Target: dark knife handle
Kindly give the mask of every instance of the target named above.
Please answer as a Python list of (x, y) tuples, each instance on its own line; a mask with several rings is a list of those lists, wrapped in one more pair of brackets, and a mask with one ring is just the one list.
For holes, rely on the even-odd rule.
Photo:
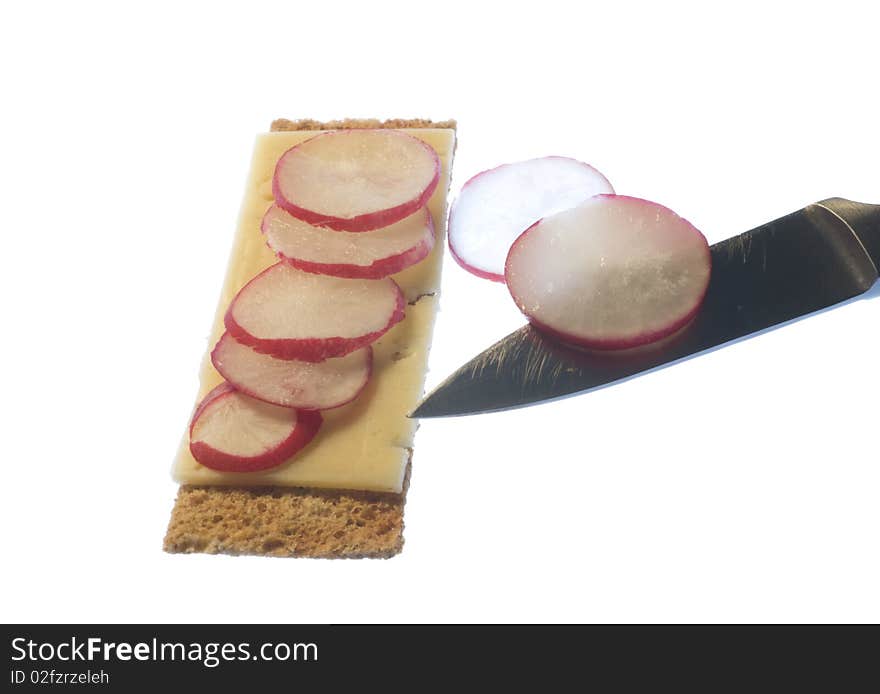
[(845, 221), (854, 232), (870, 256), (875, 267), (880, 271), (880, 205), (856, 202), (841, 198), (829, 198), (819, 203), (819, 205), (828, 209)]

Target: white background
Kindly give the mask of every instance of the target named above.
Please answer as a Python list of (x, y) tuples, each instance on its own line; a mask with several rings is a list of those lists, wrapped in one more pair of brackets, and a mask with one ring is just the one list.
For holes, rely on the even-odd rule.
[[(2, 569), (0, 615), (4, 621), (880, 621), (880, 464), (877, 439), (880, 329), (880, 293), (765, 335), (594, 394), (515, 412), (424, 423), (418, 435), (403, 554), (391, 561), (326, 561), (165, 555), (161, 543), (176, 490), (168, 469), (193, 403), (197, 371), (224, 271), (254, 137), (275, 117), (416, 116), (459, 119), (460, 137), (452, 191), (484, 167), (537, 155), (562, 154), (587, 160), (605, 173), (619, 192), (655, 199), (693, 221), (713, 243), (832, 194), (880, 203), (880, 137), (876, 3), (482, 3), (282, 3), (196, 4), (5, 3), (0, 14), (0, 191), (3, 338)], [(523, 322), (502, 286), (477, 280), (448, 260), (428, 386)]]

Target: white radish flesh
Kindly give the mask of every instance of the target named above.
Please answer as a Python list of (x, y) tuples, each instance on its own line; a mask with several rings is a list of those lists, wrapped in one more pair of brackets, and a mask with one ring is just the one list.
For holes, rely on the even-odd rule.
[(504, 263), (511, 245), (522, 232), (539, 219), (573, 207), (594, 195), (614, 192), (610, 183), (600, 172), (585, 163), (565, 157), (552, 156), (502, 165), (476, 175), (465, 183), (452, 208), (449, 221), (449, 242), (451, 252), (460, 265), (475, 275), (500, 282), (504, 282)]
[(324, 133), (295, 146), (283, 154), (277, 164), (273, 180), (273, 192), (277, 204), (291, 214), (311, 224), (343, 231), (360, 232), (385, 227), (412, 214), (427, 203), (439, 180), (440, 164), (437, 154), (429, 145), (409, 134), (394, 130), (349, 130)]
[(294, 360), (282, 360), (266, 354), (261, 354), (235, 340), (231, 335), (225, 333), (218, 342), (211, 354), (212, 363), (220, 374), (238, 390), (252, 397), (283, 407), (314, 410), (329, 409), (343, 405), (353, 400), (365, 387), (370, 377), (372, 362), (372, 349), (368, 346), (343, 357), (328, 359), (317, 363)]
[(254, 472), (278, 466), (288, 460), (312, 440), (320, 427), (322, 420), (318, 412), (303, 412), (262, 402), (239, 392), (225, 382), (210, 392), (196, 409), (190, 428), (190, 449), (195, 459), (204, 466), (223, 472)]
[(712, 261), (706, 238), (686, 220), (656, 203), (624, 196), (599, 195), (570, 210), (543, 219), (524, 232), (512, 246), (506, 264), (505, 280), (516, 303), (535, 326), (567, 342), (597, 349), (615, 349), (633, 347), (661, 339), (687, 324), (697, 312), (707, 291)]
[(266, 213), (262, 221), (262, 230), (268, 245), (284, 261), (304, 271), (349, 278), (382, 278), (400, 271), (424, 259), (432, 250), (434, 243), (434, 230), (431, 216), (426, 207), (387, 227), (368, 232), (343, 232), (315, 226), (294, 217), (274, 204)]
[(373, 342), (404, 317), (404, 297), (398, 285), (391, 279), (370, 280), (337, 278), (304, 272), (282, 262), (269, 267), (246, 284), (233, 300), (225, 316), (226, 330), (240, 342), (260, 352), (281, 358), (314, 361), (343, 356)]

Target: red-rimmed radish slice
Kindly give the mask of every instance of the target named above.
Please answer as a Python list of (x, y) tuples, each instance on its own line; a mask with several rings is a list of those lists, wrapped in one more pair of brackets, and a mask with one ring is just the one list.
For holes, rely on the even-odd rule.
[(259, 352), (281, 358), (314, 361), (343, 356), (373, 342), (404, 317), (405, 299), (398, 285), (390, 278), (377, 280), (349, 279), (307, 273), (281, 262), (269, 267), (247, 283), (232, 301), (225, 317), (226, 329), (235, 339)]
[(243, 394), (227, 383), (223, 383), (207, 394), (195, 411), (190, 428), (190, 449), (194, 458), (203, 465), (215, 470), (227, 472), (254, 472), (276, 467), (292, 457), (312, 440), (322, 424), (321, 414), (311, 411), (299, 411), (266, 403)]
[(440, 170), (439, 157), (431, 147), (412, 135), (394, 130), (367, 130), (328, 131), (295, 146), (283, 154), (277, 163), (273, 180), (273, 192), (277, 204), (294, 216), (316, 226), (323, 226), (342, 231), (358, 232), (372, 230), (387, 226), (412, 214), (425, 205), (437, 186)]
[(504, 282), (504, 263), (511, 245), (522, 232), (539, 219), (573, 207), (594, 195), (614, 192), (610, 183), (599, 171), (585, 163), (566, 157), (551, 156), (502, 165), (476, 175), (464, 184), (452, 207), (449, 220), (449, 244), (452, 255), (463, 268), (481, 278)]
[(294, 217), (276, 205), (272, 205), (264, 215), (261, 227), (268, 246), (284, 261), (307, 272), (350, 278), (382, 278), (398, 272), (424, 259), (434, 247), (434, 228), (431, 216), (426, 207), (390, 226), (368, 232), (357, 233), (337, 231), (315, 226)]
[(238, 390), (254, 398), (284, 407), (313, 410), (331, 409), (346, 404), (358, 396), (369, 380), (372, 366), (372, 349), (368, 345), (343, 357), (327, 359), (320, 362), (308, 362), (297, 360), (284, 360), (265, 354), (261, 354), (235, 340), (229, 333), (224, 333), (211, 354), (211, 361), (219, 373)]
[(507, 258), (505, 275), (508, 287), (517, 305), (536, 327), (567, 342), (597, 349), (616, 349), (633, 347), (658, 340), (686, 325), (696, 315), (707, 290), (711, 268), (711, 255), (706, 239), (694, 226), (667, 208), (646, 200), (614, 195), (599, 195), (571, 209), (538, 221), (515, 241)]

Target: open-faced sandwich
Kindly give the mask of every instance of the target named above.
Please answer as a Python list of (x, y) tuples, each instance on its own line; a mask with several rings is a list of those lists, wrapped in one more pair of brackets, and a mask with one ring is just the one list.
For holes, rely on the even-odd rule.
[(279, 120), (257, 140), (236, 236), (200, 379), (198, 401), (173, 466), (173, 478), (181, 484), (165, 539), (165, 551), (322, 557), (388, 557), (400, 551), (403, 541), (403, 510), (417, 422), (408, 417), (422, 395), (439, 287), (446, 221), (446, 204), (455, 139), (455, 122), (349, 120), (329, 123)]

